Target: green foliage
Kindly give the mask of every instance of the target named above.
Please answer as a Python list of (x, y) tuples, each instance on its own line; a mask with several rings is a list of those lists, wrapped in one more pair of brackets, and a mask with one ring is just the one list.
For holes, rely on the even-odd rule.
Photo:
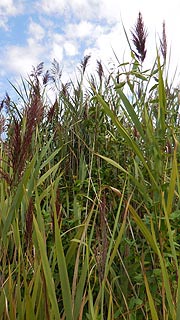
[[(132, 62), (118, 65), (118, 70), (106, 78), (101, 64), (98, 60), (98, 77), (92, 76), (87, 89), (84, 85), (84, 74), (89, 57), (85, 57), (81, 64), (81, 76), (77, 83), (62, 84), (61, 73), (58, 63), (54, 61), (52, 70), (43, 74), (43, 63), (38, 66), (28, 80), (22, 80), (22, 88), (18, 89), (14, 87), (21, 101), (18, 105), (7, 96), (1, 106), (6, 107), (7, 123), (5, 140), (0, 142), (0, 287), (0, 318), (5, 319), (110, 319), (179, 319), (180, 315), (180, 257), (179, 253), (180, 191), (180, 182), (179, 178), (180, 162), (179, 97), (177, 88), (169, 87), (159, 55), (152, 69), (145, 71), (132, 51)], [(54, 105), (49, 102), (45, 92), (53, 85), (56, 95)], [(145, 57), (146, 52), (137, 52)]]

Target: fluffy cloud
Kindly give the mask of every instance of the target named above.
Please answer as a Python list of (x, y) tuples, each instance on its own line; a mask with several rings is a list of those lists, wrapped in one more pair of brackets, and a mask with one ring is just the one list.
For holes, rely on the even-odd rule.
[[(32, 71), (32, 66), (35, 66), (41, 62), (40, 58), (42, 55), (42, 47), (41, 47), (37, 45), (36, 47), (32, 47), (26, 46), (28, 47), (15, 46), (11, 46), (6, 48), (5, 57), (6, 55), (6, 69), (17, 74), (25, 75), (31, 71)], [(2, 60), (0, 64), (3, 64)]]
[(63, 58), (63, 47), (59, 44), (55, 42), (52, 45), (52, 47), (50, 53), (50, 60), (56, 59), (58, 62), (62, 62)]
[(75, 46), (72, 42), (66, 41), (64, 44), (64, 49), (67, 56), (74, 56), (78, 54), (78, 51), (77, 46)]
[(6, 16), (12, 15), (10, 16), (15, 15), (21, 12), (22, 8), (22, 2), (17, 0), (15, 4), (13, 0), (4, 0), (0, 2), (0, 15), (8, 15)]
[(31, 20), (29, 26), (29, 32), (30, 36), (38, 42), (42, 40), (43, 39), (45, 35), (45, 31), (43, 27), (39, 24)]
[(15, 16), (23, 12), (23, 4), (22, 0), (16, 1), (16, 2), (12, 0), (1, 0), (0, 3), (0, 28), (2, 28), (6, 30), (7, 32), (8, 28), (8, 18), (11, 16)]
[[(20, 35), (16, 35), (17, 45), (12, 45), (4, 46), (0, 59), (1, 75), (12, 72), (24, 75), (30, 72), (33, 64), (35, 66), (42, 61), (50, 63), (55, 58), (63, 67), (63, 72), (72, 76), (72, 70), (87, 53), (92, 55), (89, 65), (89, 70), (96, 70), (96, 59), (101, 60), (109, 69), (109, 63), (116, 60), (113, 49), (120, 61), (129, 60), (129, 56), (124, 58), (124, 52), (129, 52), (122, 25), (121, 20), (122, 19), (130, 39), (131, 39), (130, 30), (136, 21), (139, 10), (142, 12), (145, 23), (148, 29), (147, 50), (147, 60), (150, 56), (153, 64), (156, 53), (155, 33), (162, 34), (162, 22), (164, 18), (167, 22), (167, 31), (168, 39), (174, 41), (176, 48), (172, 50), (174, 63), (179, 60), (180, 45), (177, 36), (177, 26), (179, 22), (179, 1), (175, 0), (163, 5), (163, 1), (155, 1), (147, 2), (143, 0), (138, 0), (134, 2), (130, 0), (123, 1), (117, 0), (28, 0), (0, 0), (0, 27), (8, 29), (8, 18), (19, 14), (24, 11), (24, 22), (26, 39), (18, 44)], [(22, 7), (26, 3), (26, 10)], [(156, 10), (153, 9), (156, 4)]]
[(91, 19), (96, 18), (96, 15), (99, 10), (99, 5), (100, 1), (98, 0), (65, 0), (56, 0), (52, 1), (46, 0), (41, 0), (40, 4), (37, 3), (37, 6), (46, 13), (49, 14), (63, 15), (67, 16), (67, 17), (72, 15), (80, 20), (83, 16), (83, 19)]
[(55, 0), (51, 1), (47, 0), (42, 0), (40, 3), (38, 0), (36, 4), (37, 8), (38, 8), (48, 14), (63, 14), (66, 7), (66, 1), (64, 0)]
[(87, 19), (89, 20), (94, 19), (101, 18), (100, 16), (98, 17), (100, 2), (99, 0), (89, 0), (91, 1), (85, 0), (72, 0), (74, 1), (68, 0), (70, 10), (72, 11), (74, 16), (75, 16), (79, 19)]
[[(27, 27), (27, 33), (25, 33), (29, 36), (25, 39), (24, 45), (18, 45), (7, 45), (4, 49), (0, 59), (0, 65), (3, 71), (10, 72), (14, 74), (21, 74), (22, 76), (27, 75), (27, 73), (31, 72), (33, 66), (37, 65), (44, 60), (44, 57), (46, 53), (47, 48), (43, 41), (45, 35), (45, 31), (43, 27), (39, 24), (30, 19), (30, 21)], [(6, 62), (4, 65), (4, 60)]]
[(78, 38), (82, 39), (91, 36), (94, 31), (94, 24), (91, 23), (91, 22), (84, 20), (83, 20), (78, 23), (70, 23), (66, 26), (65, 30), (67, 37), (72, 38)]

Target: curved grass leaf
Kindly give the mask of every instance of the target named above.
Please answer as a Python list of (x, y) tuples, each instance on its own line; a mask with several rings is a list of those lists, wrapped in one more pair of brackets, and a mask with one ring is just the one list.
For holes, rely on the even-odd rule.
[(73, 315), (72, 302), (71, 295), (70, 286), (67, 269), (66, 261), (65, 257), (61, 238), (60, 234), (60, 230), (58, 226), (58, 223), (56, 214), (54, 214), (55, 232), (55, 250), (57, 258), (59, 273), (61, 285), (62, 292), (62, 296), (66, 318), (68, 320), (73, 320)]
[(159, 190), (156, 180), (152, 173), (152, 172), (147, 163), (139, 147), (133, 139), (132, 141), (132, 139), (124, 127), (122, 126), (117, 117), (110, 109), (108, 105), (103, 99), (100, 95), (97, 94), (97, 98), (101, 104), (104, 109), (106, 113), (111, 119), (116, 126), (121, 135), (123, 136), (127, 143), (132, 149), (138, 157), (142, 162), (148, 173), (154, 188), (157, 190)]
[(33, 218), (33, 222), (37, 239), (39, 248), (40, 255), (42, 263), (42, 266), (46, 283), (47, 291), (52, 307), (54, 318), (54, 319), (59, 320), (60, 318), (59, 310), (58, 305), (57, 299), (56, 297), (55, 286), (52, 273), (51, 274), (51, 269), (49, 263), (46, 251), (46, 246), (43, 238), (41, 233), (37, 222), (35, 216)]
[(124, 104), (125, 108), (129, 115), (133, 123), (140, 135), (141, 135), (142, 139), (145, 139), (144, 131), (140, 121), (133, 107), (124, 93), (121, 88), (117, 88), (116, 90), (118, 93), (120, 97)]
[(13, 199), (13, 201), (9, 209), (2, 233), (2, 238), (4, 242), (5, 238), (7, 241), (7, 232), (8, 232), (13, 219), (15, 218), (21, 203), (24, 196), (24, 191), (27, 185), (29, 178), (34, 179), (32, 173), (33, 172), (36, 159), (36, 154), (31, 161), (31, 163), (27, 167), (25, 171), (21, 181), (19, 185), (18, 186), (16, 193)]
[(147, 279), (145, 272), (144, 275), (144, 280), (147, 294), (150, 308), (152, 319), (153, 320), (158, 320), (158, 317), (156, 309), (154, 303), (153, 298), (150, 291), (149, 285)]

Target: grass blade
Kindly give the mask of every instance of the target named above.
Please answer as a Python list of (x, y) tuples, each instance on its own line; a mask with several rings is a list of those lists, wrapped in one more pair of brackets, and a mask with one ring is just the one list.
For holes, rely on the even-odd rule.
[(36, 219), (34, 215), (33, 220), (33, 222), (37, 239), (39, 247), (40, 257), (41, 257), (43, 270), (46, 283), (49, 299), (51, 303), (54, 316), (55, 319), (59, 320), (60, 318), (58, 305), (56, 297), (55, 289), (55, 285), (53, 279), (50, 266), (48, 260), (47, 254), (46, 251), (46, 247), (38, 225)]
[(54, 214), (55, 232), (55, 249), (57, 258), (59, 273), (61, 283), (62, 295), (62, 296), (64, 307), (66, 318), (68, 320), (73, 320), (73, 313), (71, 295), (70, 286), (67, 269), (66, 261), (63, 248), (62, 241), (60, 235), (60, 230), (58, 226), (58, 223), (56, 214)]
[(154, 303), (153, 298), (150, 291), (149, 285), (147, 279), (145, 272), (144, 275), (144, 280), (147, 294), (150, 308), (151, 312), (152, 320), (158, 320), (158, 317), (156, 309)]

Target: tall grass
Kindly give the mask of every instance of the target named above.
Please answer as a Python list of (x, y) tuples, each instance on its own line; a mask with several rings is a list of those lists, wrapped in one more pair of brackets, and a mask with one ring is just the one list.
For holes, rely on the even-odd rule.
[[(119, 64), (117, 70), (106, 77), (101, 62), (97, 61), (97, 75), (89, 78), (89, 87), (85, 89), (84, 82), (89, 56), (82, 59), (80, 67), (80, 77), (77, 82), (65, 84), (61, 82), (61, 69), (55, 60), (50, 71), (44, 72), (42, 63), (34, 70), (27, 80), (22, 79), (22, 86), (18, 88), (14, 87), (19, 98), (19, 103), (14, 103), (7, 94), (1, 105), (1, 111), (6, 110), (6, 119), (0, 116), (0, 130), (7, 132), (0, 145), (0, 285), (0, 319), (93, 319), (179, 319), (180, 315), (179, 245), (180, 201), (180, 181), (179, 176), (180, 154), (180, 122), (178, 89), (169, 85), (164, 71), (166, 62), (167, 44), (164, 23), (163, 35), (154, 65), (150, 70), (144, 70), (143, 62), (146, 57), (146, 43), (147, 31), (140, 13), (137, 22), (132, 32), (134, 49), (130, 48), (132, 55), (132, 62)], [(46, 94), (50, 86), (57, 92), (54, 104), (49, 103)]]

